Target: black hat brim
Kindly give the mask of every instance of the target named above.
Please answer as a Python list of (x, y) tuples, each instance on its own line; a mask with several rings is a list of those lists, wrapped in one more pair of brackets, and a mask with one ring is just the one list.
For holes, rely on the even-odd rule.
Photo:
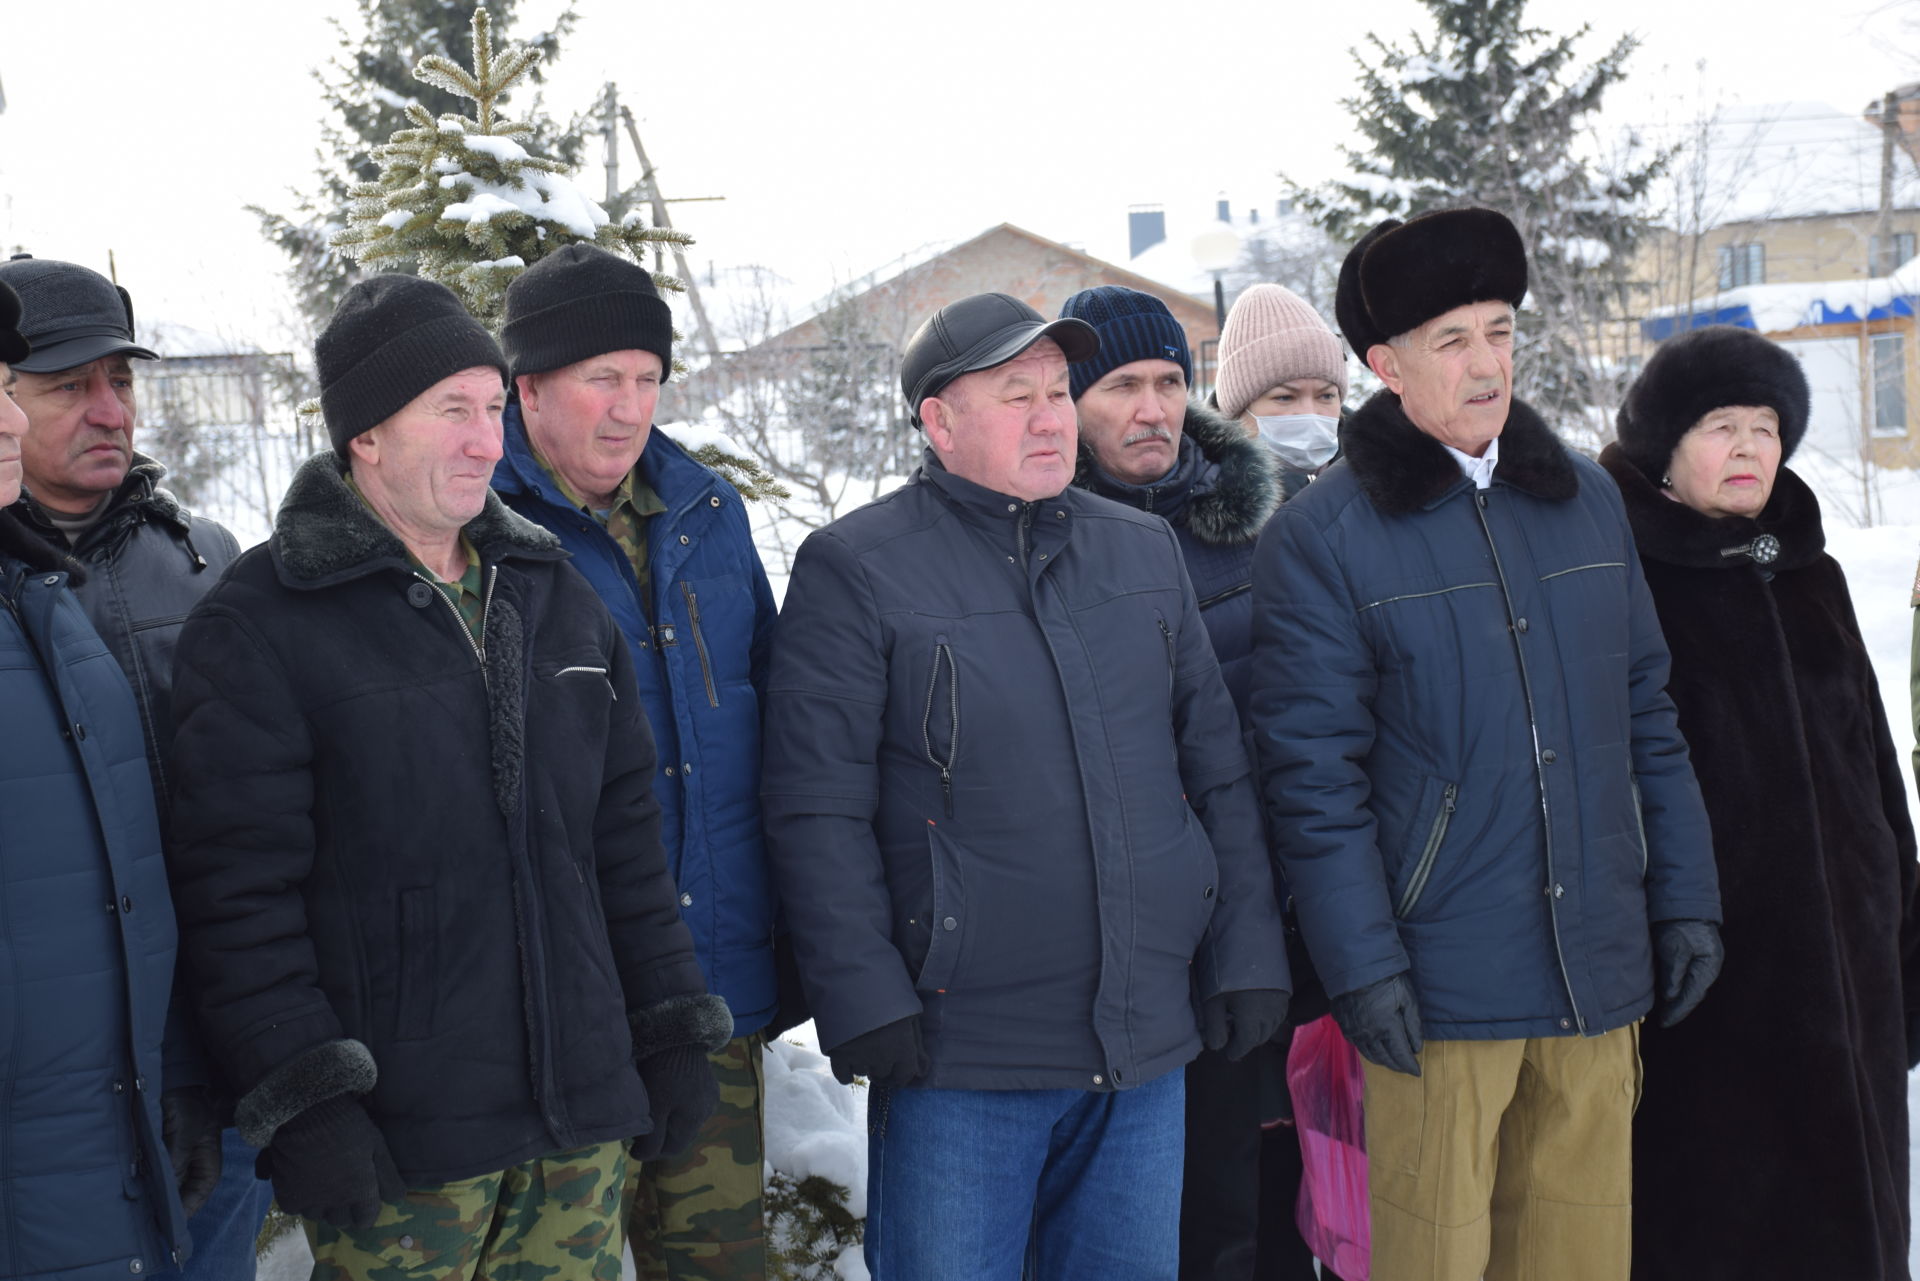
[(89, 335), (35, 347), (29, 357), (9, 362), (14, 369), (22, 372), (47, 373), (74, 369), (109, 356), (124, 354), (143, 359), (158, 360), (160, 356), (149, 349), (113, 335)]

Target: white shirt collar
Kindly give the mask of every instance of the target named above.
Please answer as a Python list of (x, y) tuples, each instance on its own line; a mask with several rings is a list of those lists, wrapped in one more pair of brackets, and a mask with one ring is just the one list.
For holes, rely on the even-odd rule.
[(1477, 458), (1443, 443), (1444, 447), (1460, 467), (1465, 476), (1473, 481), (1477, 490), (1484, 490), (1490, 487), (1494, 471), (1498, 461), (1499, 438), (1495, 437), (1489, 443), (1482, 456)]

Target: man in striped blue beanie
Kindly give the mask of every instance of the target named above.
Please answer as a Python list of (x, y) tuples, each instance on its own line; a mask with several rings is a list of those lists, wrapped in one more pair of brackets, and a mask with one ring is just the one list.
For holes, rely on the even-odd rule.
[[(1100, 338), (1097, 356), (1068, 366), (1080, 431), (1078, 487), (1165, 518), (1172, 526), (1225, 682), (1246, 727), (1252, 646), (1251, 564), (1257, 537), (1279, 502), (1279, 483), (1271, 451), (1230, 420), (1189, 396), (1191, 361), (1184, 332), (1161, 299), (1132, 289), (1104, 286), (1076, 293), (1061, 310), (1094, 326)], [(1295, 1231), (1281, 1242), (1283, 1228), (1261, 1234), (1262, 1220), (1292, 1224), (1273, 1179), (1261, 1187), (1262, 1109), (1271, 1082), (1284, 1082), (1285, 1046), (1230, 1046), (1218, 1029), (1203, 1029), (1207, 1047), (1187, 1069), (1184, 1190), (1180, 1235), (1181, 1275), (1224, 1275), (1253, 1255), (1257, 1239), (1311, 1273), (1311, 1256)]]
[(1116, 367), (1140, 360), (1164, 360), (1180, 366), (1184, 384), (1191, 384), (1192, 366), (1185, 332), (1162, 300), (1150, 294), (1118, 286), (1100, 286), (1075, 293), (1062, 308), (1061, 316), (1078, 318), (1093, 326), (1100, 336), (1100, 349), (1094, 358), (1069, 365), (1070, 393), (1077, 403), (1087, 389)]

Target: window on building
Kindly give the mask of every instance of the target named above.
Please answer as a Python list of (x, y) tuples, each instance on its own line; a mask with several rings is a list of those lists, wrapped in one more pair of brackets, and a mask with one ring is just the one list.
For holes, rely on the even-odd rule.
[(1898, 232), (1884, 239), (1878, 235), (1870, 236), (1869, 274), (1873, 276), (1887, 276), (1916, 255), (1915, 233), (1909, 232)]
[(1764, 246), (1758, 243), (1721, 246), (1718, 251), (1719, 289), (1729, 289), (1765, 283)]
[(1900, 333), (1873, 335), (1870, 339), (1872, 372), (1872, 421), (1874, 435), (1908, 435), (1905, 335)]

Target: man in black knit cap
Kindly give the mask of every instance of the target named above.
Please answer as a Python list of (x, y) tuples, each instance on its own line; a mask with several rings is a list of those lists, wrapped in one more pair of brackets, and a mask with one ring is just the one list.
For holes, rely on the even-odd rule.
[(605, 603), (627, 642), (658, 751), (652, 786), (661, 803), (663, 839), (702, 972), (735, 1017), (734, 1038), (712, 1056), (721, 1102), (690, 1149), (671, 1160), (648, 1161), (636, 1171), (630, 1237), (642, 1276), (680, 1281), (760, 1281), (767, 1269), (762, 1208), (763, 1164), (761, 1046), (804, 1016), (789, 963), (784, 985), (775, 978), (773, 897), (759, 820), (760, 724), (775, 607), (741, 497), (726, 480), (651, 426), (657, 397), (671, 373), (672, 315), (643, 267), (592, 245), (575, 243), (550, 253), (514, 280), (508, 291), (503, 339), (519, 397), (505, 413), (505, 453), (492, 482), (510, 509), (552, 532)]
[(552, 535), (507, 511), (487, 486), (501, 451), (505, 359), (447, 288), (415, 277), (377, 276), (353, 287), (315, 344), (322, 405), (333, 446), (296, 473), (268, 544), (246, 553), (188, 620), (176, 667), (174, 895), (210, 1050), (240, 1093), (236, 1120), (270, 1172), (280, 1206), (306, 1219), (320, 1275), (496, 1275), (507, 1260), (566, 1276), (618, 1274), (627, 1162), (686, 1146), (715, 1103), (708, 1053), (732, 1035), (726, 1005), (705, 991), (660, 842), (652, 744), (628, 652), (612, 620)]

